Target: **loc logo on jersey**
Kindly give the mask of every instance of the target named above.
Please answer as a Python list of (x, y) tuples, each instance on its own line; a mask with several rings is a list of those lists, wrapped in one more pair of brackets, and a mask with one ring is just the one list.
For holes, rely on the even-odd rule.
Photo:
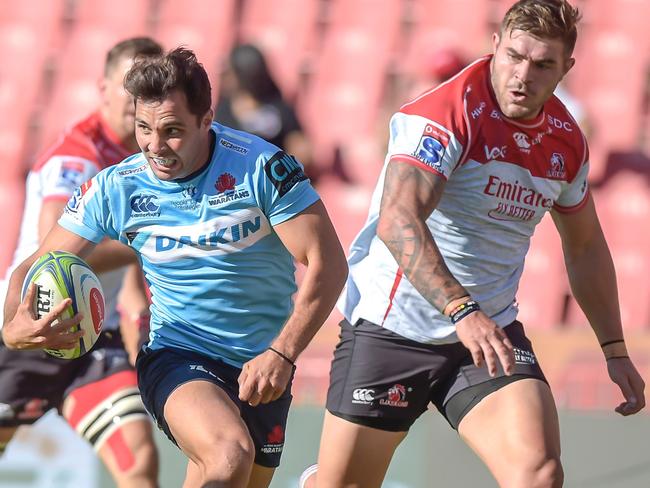
[(439, 172), (441, 171), (442, 165), (442, 160), (448, 141), (448, 136), (432, 125), (427, 123), (416, 150), (413, 155), (417, 159), (426, 165)]

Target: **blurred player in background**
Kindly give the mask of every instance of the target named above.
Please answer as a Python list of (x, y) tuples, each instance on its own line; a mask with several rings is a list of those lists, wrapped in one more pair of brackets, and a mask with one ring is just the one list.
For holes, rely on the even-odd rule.
[[(12, 275), (5, 311), (8, 332), (47, 327), (61, 307), (57, 307), (40, 324), (29, 315), (30, 296), (20, 303), (19, 289), (29, 265), (49, 249), (63, 249), (85, 257), (104, 237), (118, 239), (138, 252), (152, 295), (151, 338), (137, 359), (138, 381), (146, 407), (166, 434), (189, 457), (185, 487), (268, 487), (282, 452), (295, 361), (332, 310), (347, 275), (346, 258), (324, 207), (296, 159), (262, 139), (212, 122), (210, 84), (206, 73), (192, 52), (181, 47), (166, 55), (136, 63), (125, 77), (125, 88), (136, 99), (136, 137), (143, 152), (99, 173), (70, 199), (66, 211), (37, 252), (21, 264)], [(28, 347), (48, 347), (47, 341), (72, 341), (77, 337), (64, 329), (79, 319), (68, 319), (56, 328), (59, 337), (34, 340)], [(296, 290), (294, 258), (307, 268), (294, 304), (291, 297)]]
[[(0, 450), (4, 449), (20, 425), (34, 423), (48, 410), (55, 407), (76, 431), (93, 446), (119, 487), (157, 487), (158, 462), (151, 426), (137, 389), (137, 380), (133, 365), (135, 354), (148, 328), (148, 303), (135, 253), (123, 244), (107, 240), (98, 246), (86, 259), (99, 275), (106, 298), (106, 318), (99, 341), (92, 352), (76, 360), (56, 359), (41, 351), (20, 351), (32, 337), (2, 334), (5, 343), (0, 345)], [(131, 38), (116, 44), (107, 54), (103, 77), (100, 84), (101, 102), (98, 110), (73, 126), (37, 162), (27, 177), (26, 202), (18, 247), (11, 270), (34, 252), (61, 215), (66, 203), (80, 185), (103, 169), (113, 165), (138, 150), (135, 134), (133, 98), (123, 89), (123, 78), (137, 56), (161, 55), (162, 48), (150, 38)], [(122, 283), (122, 322), (116, 308)], [(57, 334), (54, 330), (44, 332), (50, 337)]]
[(372, 200), (368, 222), (351, 247), (350, 276), (341, 303), (345, 318), (333, 361), (318, 466), (304, 472), (302, 486), (379, 488), (394, 452), (415, 420), (433, 403), (490, 470), (501, 487), (559, 487), (563, 484), (558, 417), (551, 392), (517, 315), (516, 291), (531, 237), (537, 224), (549, 210), (561, 237), (571, 288), (601, 344), (611, 380), (619, 386), (625, 400), (614, 410), (623, 415), (635, 414), (645, 406), (644, 383), (627, 354), (621, 323), (613, 263), (597, 217), (587, 183), (589, 149), (579, 127), (552, 92), (572, 66), (579, 13), (565, 0), (521, 0), (510, 8), (493, 38), (494, 54), (477, 60), (456, 76), (403, 106), (392, 118), (390, 141), (385, 167)]

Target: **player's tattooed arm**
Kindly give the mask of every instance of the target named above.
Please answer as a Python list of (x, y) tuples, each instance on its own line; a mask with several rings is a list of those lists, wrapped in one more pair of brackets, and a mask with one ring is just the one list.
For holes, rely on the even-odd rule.
[(384, 242), (410, 282), (428, 302), (442, 312), (451, 301), (470, 295), (449, 271), (428, 227), (426, 221), (437, 205), (442, 194), (445, 184), (444, 178), (408, 163), (393, 160), (387, 167), (381, 204), (377, 233), (380, 239)]

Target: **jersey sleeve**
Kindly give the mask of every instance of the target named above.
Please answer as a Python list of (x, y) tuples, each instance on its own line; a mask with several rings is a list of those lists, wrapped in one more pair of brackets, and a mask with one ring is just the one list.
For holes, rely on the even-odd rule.
[(69, 199), (77, 187), (81, 186), (85, 182), (97, 174), (99, 170), (97, 163), (87, 159), (76, 156), (56, 155), (48, 159), (40, 170), (41, 186), (44, 200), (53, 199), (61, 199), (65, 200)]
[(461, 160), (463, 153), (463, 142), (466, 130), (462, 114), (446, 113), (441, 108), (437, 117), (434, 112), (423, 115), (413, 113), (398, 112), (391, 117), (388, 153), (389, 160), (398, 159), (414, 165), (448, 179)]
[(588, 200), (588, 181), (589, 163), (585, 162), (578, 171), (575, 178), (569, 183), (565, 187), (559, 196), (556, 200), (553, 208), (560, 213), (571, 213), (579, 210)]
[(263, 153), (259, 156), (261, 160), (256, 173), (256, 191), (259, 204), (272, 225), (277, 225), (295, 216), (320, 199), (319, 196), (313, 188), (304, 172), (303, 166), (292, 156), (282, 151), (278, 151), (273, 154), (269, 153)]
[(100, 172), (98, 175), (87, 181), (74, 191), (65, 208), (64, 212), (58, 222), (64, 228), (94, 243), (99, 243), (105, 236), (116, 240), (118, 236), (113, 224), (114, 220), (109, 208), (110, 197), (106, 192), (108, 187), (104, 172)]

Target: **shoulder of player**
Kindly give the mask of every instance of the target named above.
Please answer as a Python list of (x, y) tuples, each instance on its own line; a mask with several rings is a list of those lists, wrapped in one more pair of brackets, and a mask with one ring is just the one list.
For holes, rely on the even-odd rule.
[(227, 159), (231, 162), (235, 159), (241, 159), (241, 163), (245, 165), (253, 172), (258, 166), (264, 166), (273, 158), (285, 154), (280, 148), (258, 136), (249, 133), (244, 131), (236, 130), (216, 123), (212, 125), (216, 134), (216, 143), (217, 159)]
[(556, 96), (552, 96), (546, 104), (544, 108), (547, 126), (553, 131), (554, 140), (573, 151), (575, 155), (576, 164), (580, 165), (585, 162), (588, 156), (588, 150), (586, 138), (578, 124), (564, 105)]
[(39, 171), (48, 165), (55, 164), (68, 160), (83, 161), (96, 167), (98, 172), (101, 167), (96, 149), (90, 136), (86, 131), (84, 127), (89, 121), (88, 117), (78, 123), (66, 129), (53, 144), (52, 144), (37, 158), (32, 170)]

